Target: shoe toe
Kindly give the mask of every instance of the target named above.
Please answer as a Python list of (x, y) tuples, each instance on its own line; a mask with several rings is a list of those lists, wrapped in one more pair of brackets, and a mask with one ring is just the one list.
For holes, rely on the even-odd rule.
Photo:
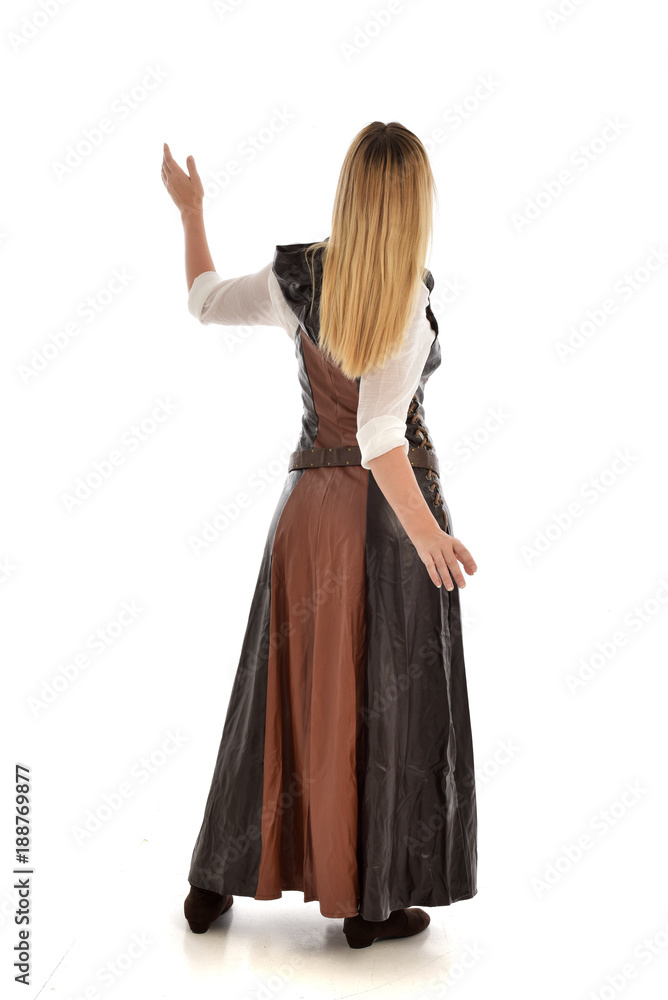
[(415, 934), (425, 929), (430, 924), (430, 916), (422, 908), (414, 907), (406, 910), (408, 919), (406, 929), (406, 933)]
[(184, 914), (191, 930), (195, 933), (204, 933), (214, 921), (232, 906), (234, 899), (232, 895), (228, 894), (223, 895), (196, 887), (191, 887), (190, 893), (184, 901)]

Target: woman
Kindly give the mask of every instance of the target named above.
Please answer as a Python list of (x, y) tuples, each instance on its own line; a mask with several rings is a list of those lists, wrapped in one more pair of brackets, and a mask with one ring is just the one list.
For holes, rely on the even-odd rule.
[(162, 178), (184, 224), (189, 311), (203, 323), (281, 326), (293, 341), (304, 407), (301, 431), (268, 534), (200, 832), (193, 851), (184, 910), (190, 929), (199, 934), (232, 905), (234, 894), (274, 900), (285, 890), (303, 891), (305, 903), (317, 899), (322, 915), (340, 919), (350, 947), (366, 947), (378, 938), (409, 936), (426, 928), (430, 916), (414, 905), (443, 906), (476, 895), (477, 827), (474, 768), (458, 591), (477, 567), (468, 549), (452, 533), (452, 519), (441, 490), (436, 452), (424, 419), (423, 390), (441, 360), (437, 323), (429, 303), (434, 277), (423, 267), (432, 235), (434, 180), (424, 146), (402, 124), (374, 122), (359, 131), (346, 154), (337, 188), (330, 237), (318, 243), (277, 245), (271, 262), (255, 273), (224, 280), (214, 269), (202, 219), (203, 185), (190, 155), (186, 175), (165, 145)]

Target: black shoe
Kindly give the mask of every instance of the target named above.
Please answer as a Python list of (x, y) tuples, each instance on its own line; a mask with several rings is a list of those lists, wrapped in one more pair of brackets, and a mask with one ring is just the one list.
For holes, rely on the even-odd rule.
[(350, 948), (361, 948), (369, 946), (378, 938), (383, 939), (388, 939), (412, 936), (425, 929), (430, 924), (430, 917), (425, 911), (416, 907), (392, 911), (389, 918), (384, 921), (366, 921), (360, 915), (344, 918), (343, 930)]
[(211, 923), (230, 908), (233, 903), (233, 896), (203, 889), (196, 886), (191, 886), (190, 891), (184, 902), (184, 913), (192, 933), (203, 933), (209, 929)]

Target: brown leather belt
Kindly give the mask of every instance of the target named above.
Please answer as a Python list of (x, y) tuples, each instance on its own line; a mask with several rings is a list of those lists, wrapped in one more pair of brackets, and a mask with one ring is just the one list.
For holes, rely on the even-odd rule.
[[(301, 468), (316, 468), (332, 466), (361, 465), (361, 451), (358, 445), (327, 448), (319, 447), (295, 451), (290, 455), (288, 471)], [(423, 448), (414, 447), (409, 445), (408, 457), (411, 466), (432, 469), (438, 477), (439, 468), (436, 454)]]

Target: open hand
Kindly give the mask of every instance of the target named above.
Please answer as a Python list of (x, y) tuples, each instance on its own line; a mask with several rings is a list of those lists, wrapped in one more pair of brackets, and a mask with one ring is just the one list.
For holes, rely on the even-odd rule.
[(447, 591), (454, 589), (454, 585), (462, 588), (467, 585), (459, 565), (460, 561), (467, 574), (472, 575), (476, 572), (477, 566), (470, 552), (459, 539), (448, 534), (435, 524), (433, 529), (412, 539), (419, 556), (424, 563), (432, 581), (438, 587), (443, 583)]
[(164, 151), (161, 175), (168, 192), (181, 213), (201, 212), (204, 194), (203, 187), (192, 156), (188, 156), (186, 163), (189, 173), (185, 173), (174, 159), (167, 144), (164, 142)]

